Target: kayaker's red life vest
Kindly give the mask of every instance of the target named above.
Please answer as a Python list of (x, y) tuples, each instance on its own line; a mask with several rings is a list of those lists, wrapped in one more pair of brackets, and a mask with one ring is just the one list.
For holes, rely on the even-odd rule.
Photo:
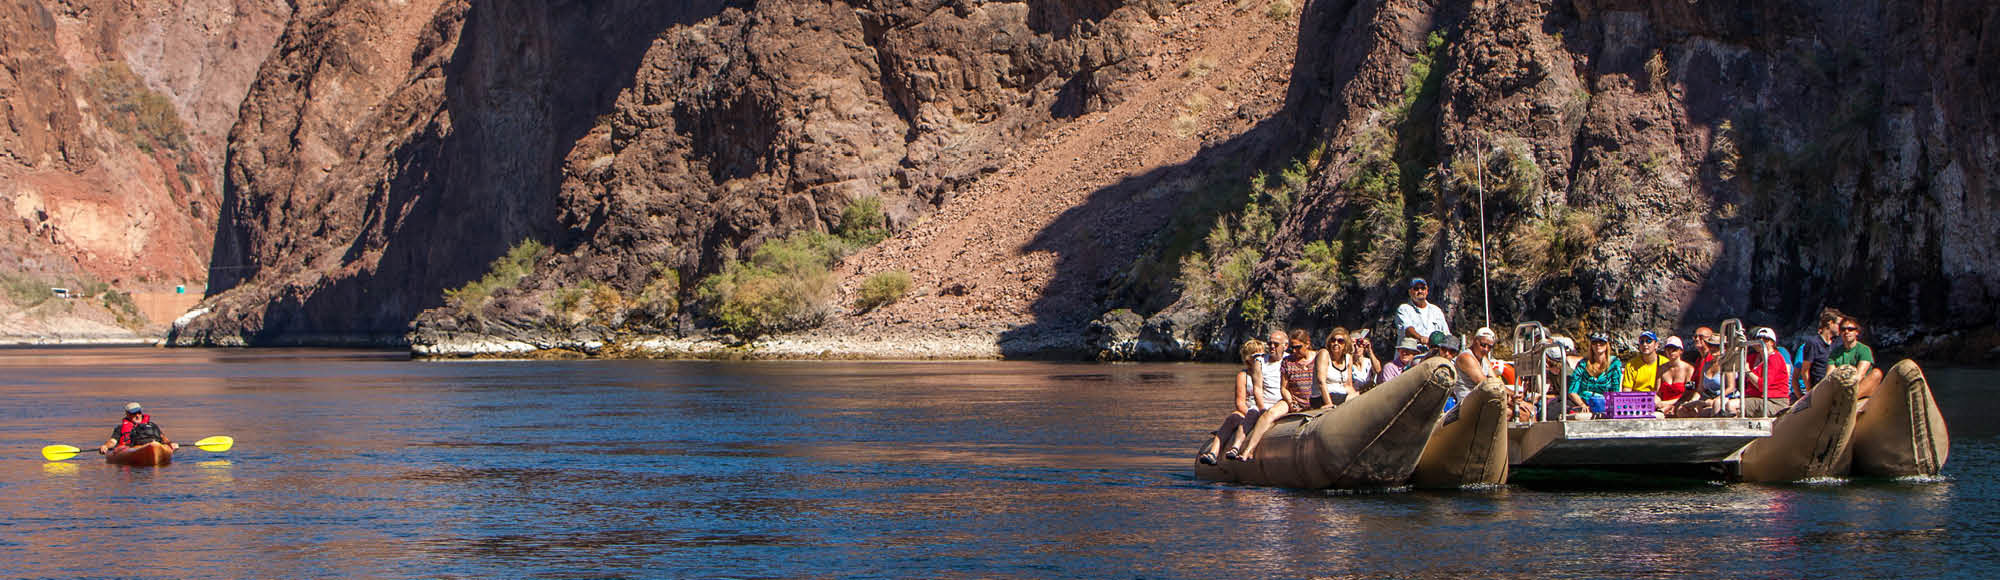
[(162, 440), (160, 428), (150, 421), (150, 416), (146, 414), (140, 414), (138, 421), (134, 422), (129, 416), (122, 420), (120, 425), (117, 429), (117, 438), (120, 447), (132, 447)]

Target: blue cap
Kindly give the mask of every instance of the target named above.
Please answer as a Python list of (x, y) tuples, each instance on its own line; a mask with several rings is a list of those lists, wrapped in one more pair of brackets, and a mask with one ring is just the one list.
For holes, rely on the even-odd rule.
[(1427, 288), (1428, 285), (1426, 280), (1423, 278), (1413, 278), (1410, 283), (1410, 287), (1414, 288), (1418, 286), (1423, 286)]
[(1639, 335), (1641, 340), (1656, 341), (1658, 340), (1657, 335), (1651, 331), (1644, 331)]

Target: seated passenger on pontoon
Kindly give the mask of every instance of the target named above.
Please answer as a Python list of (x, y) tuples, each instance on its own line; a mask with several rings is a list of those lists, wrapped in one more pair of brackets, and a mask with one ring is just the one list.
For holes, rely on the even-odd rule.
[(1213, 449), (1224, 449), (1233, 456), (1241, 446), (1244, 438), (1246, 425), (1253, 425), (1257, 423), (1262, 412), (1280, 399), (1275, 389), (1275, 383), (1266, 388), (1260, 372), (1260, 361), (1266, 349), (1264, 343), (1254, 339), (1247, 342), (1238, 350), (1243, 366), (1235, 376), (1234, 400), (1235, 408), (1225, 419), (1222, 425), (1214, 432), (1210, 444), (1198, 458), (1203, 464), (1214, 465), (1217, 461)]
[(1415, 338), (1405, 336), (1397, 341), (1396, 348), (1396, 357), (1391, 361), (1383, 364), (1378, 383), (1386, 383), (1416, 364), (1417, 358), (1424, 349)]
[(1759, 327), (1753, 332), (1754, 340), (1749, 343), (1748, 360), (1750, 364), (1745, 382), (1746, 396), (1741, 403), (1747, 417), (1775, 417), (1789, 406), (1791, 401), (1789, 390), (1791, 372), (1783, 354), (1776, 345), (1777, 336), (1774, 330), (1768, 327)]
[(1834, 350), (1830, 363), (1834, 367), (1851, 366), (1856, 368), (1860, 378), (1857, 384), (1858, 397), (1864, 399), (1871, 397), (1882, 376), (1881, 371), (1876, 369), (1871, 348), (1860, 340), (1862, 328), (1858, 320), (1850, 315), (1842, 321), (1840, 328), (1841, 344)]
[(1588, 412), (1590, 417), (1601, 415), (1607, 411), (1608, 393), (1619, 391), (1623, 378), (1623, 362), (1610, 354), (1609, 336), (1602, 332), (1596, 332), (1589, 336), (1591, 344), (1589, 352), (1573, 372), (1570, 381), (1569, 400), (1571, 413)]
[(1673, 335), (1664, 341), (1662, 351), (1665, 359), (1658, 373), (1657, 405), (1660, 412), (1670, 414), (1686, 393), (1689, 381), (1693, 378), (1694, 366), (1683, 360), (1683, 343), (1679, 337)]

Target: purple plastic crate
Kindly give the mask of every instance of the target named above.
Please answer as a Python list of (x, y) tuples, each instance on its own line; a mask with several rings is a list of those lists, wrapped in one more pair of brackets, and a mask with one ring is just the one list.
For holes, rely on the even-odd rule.
[(1656, 410), (1656, 399), (1654, 393), (1648, 392), (1613, 392), (1608, 394), (1608, 409), (1607, 418), (1616, 419), (1645, 418), (1653, 418)]

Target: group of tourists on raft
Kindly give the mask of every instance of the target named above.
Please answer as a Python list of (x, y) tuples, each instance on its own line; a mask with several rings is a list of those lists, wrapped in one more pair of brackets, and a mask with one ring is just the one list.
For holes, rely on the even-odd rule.
[[(1451, 421), (1456, 404), (1491, 375), (1507, 386), (1511, 421), (1533, 421), (1548, 413), (1561, 413), (1566, 419), (1588, 419), (1606, 414), (1610, 392), (1652, 392), (1656, 417), (1779, 416), (1836, 366), (1859, 367), (1859, 396), (1866, 399), (1883, 375), (1874, 365), (1872, 349), (1861, 341), (1862, 326), (1857, 319), (1829, 308), (1819, 316), (1816, 331), (1802, 342), (1797, 356), (1778, 346), (1779, 334), (1769, 327), (1757, 327), (1746, 337), (1748, 372), (1737, 381), (1718, 364), (1725, 338), (1706, 325), (1693, 331), (1691, 348), (1677, 335), (1662, 340), (1652, 330), (1639, 333), (1634, 350), (1614, 355), (1611, 336), (1601, 331), (1587, 335), (1589, 348), (1579, 351), (1571, 338), (1556, 336), (1545, 350), (1548, 394), (1525, 388), (1511, 363), (1493, 356), (1498, 336), (1491, 328), (1478, 328), (1468, 345), (1451, 333), (1443, 308), (1431, 301), (1428, 282), (1418, 277), (1408, 284), (1409, 301), (1399, 306), (1394, 317), (1397, 330), (1393, 359), (1380, 360), (1366, 331), (1334, 327), (1317, 346), (1306, 329), (1271, 330), (1267, 341), (1249, 340), (1238, 349), (1243, 368), (1235, 375), (1234, 408), (1205, 449), (1223, 449), (1224, 458), (1241, 462), (1254, 459), (1259, 442), (1279, 416), (1333, 406), (1394, 378), (1427, 358), (1449, 358), (1458, 377), (1446, 405), (1446, 421)], [(1198, 460), (1214, 466), (1219, 459), (1205, 451)]]

